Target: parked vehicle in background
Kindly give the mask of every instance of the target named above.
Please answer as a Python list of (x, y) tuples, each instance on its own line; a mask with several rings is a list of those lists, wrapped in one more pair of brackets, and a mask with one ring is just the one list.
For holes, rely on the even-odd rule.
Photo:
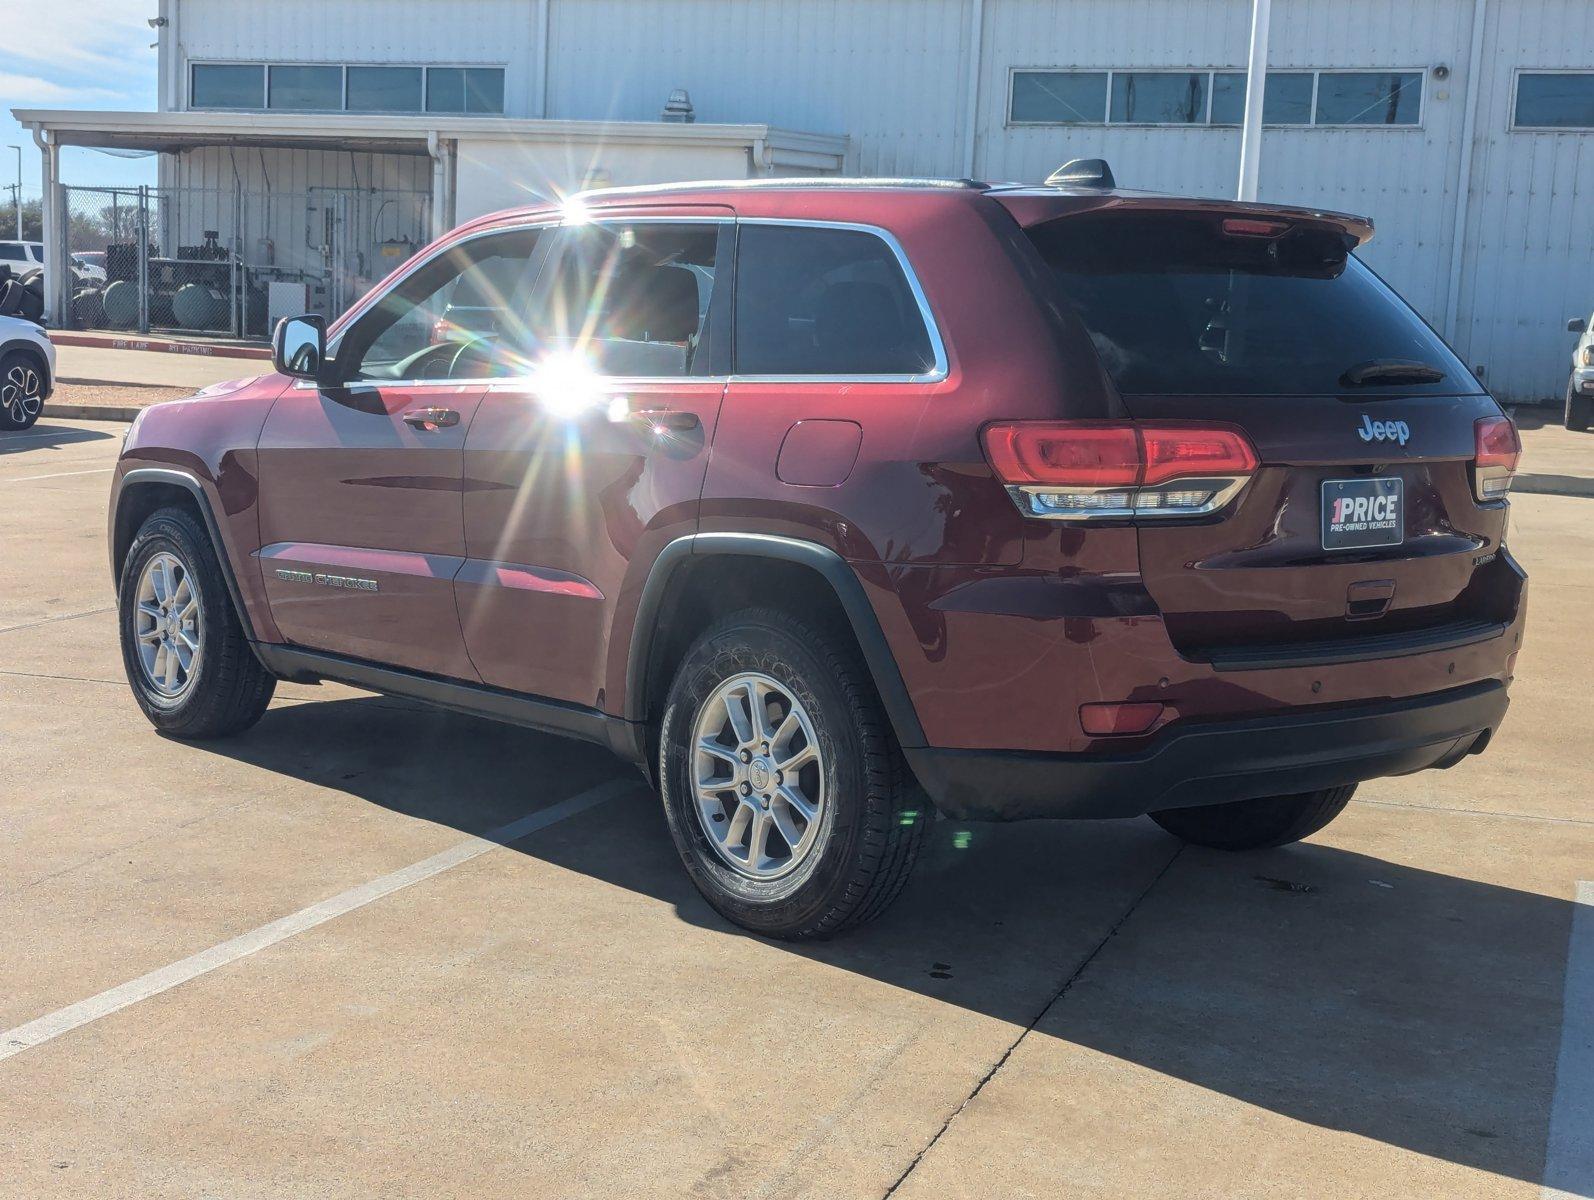
[[(262, 716), (277, 679), (338, 681), (598, 742), (639, 765), (657, 785), (683, 865), (711, 905), (749, 930), (786, 938), (824, 937), (876, 916), (903, 887), (936, 809), (956, 819), (1150, 816), (1180, 839), (1231, 850), (1278, 846), (1321, 830), (1365, 779), (1450, 766), (1486, 747), (1502, 719), (1525, 618), (1525, 575), (1504, 545), (1518, 436), (1496, 403), (1443, 342), (1351, 252), (1373, 232), (1364, 219), (1314, 210), (1117, 192), (1102, 165), (1043, 188), (947, 181), (798, 181), (607, 190), (468, 223), (327, 329), (315, 316), (278, 326), (272, 376), (145, 412), (128, 437), (112, 486), (109, 534), (125, 669), (137, 701), (157, 728), (179, 738), (237, 734)], [(416, 337), (463, 295), (471, 336)]]
[(35, 269), (44, 266), (44, 249), (42, 243), (38, 242), (13, 240), (0, 240), (0, 263), (9, 267), (14, 277), (20, 277)]
[(79, 284), (90, 283), (104, 285), (107, 279), (105, 268), (105, 252), (101, 251), (74, 252), (71, 256), (74, 264), (76, 280)]
[(53, 389), (56, 355), (55, 348), (46, 331), (34, 322), (17, 317), (0, 315), (0, 431), (16, 431), (28, 428), (36, 422)]
[(1573, 350), (1571, 371), (1568, 381), (1565, 400), (1564, 421), (1566, 429), (1574, 431), (1587, 431), (1594, 420), (1594, 314), (1589, 317), (1575, 317), (1568, 320), (1567, 331), (1580, 335)]

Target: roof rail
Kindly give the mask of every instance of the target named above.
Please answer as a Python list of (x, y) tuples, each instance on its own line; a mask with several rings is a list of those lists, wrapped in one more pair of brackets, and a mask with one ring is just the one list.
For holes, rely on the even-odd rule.
[(1098, 158), (1082, 158), (1069, 161), (1049, 175), (1045, 181), (1047, 186), (1060, 187), (1082, 187), (1108, 190), (1115, 189), (1117, 185), (1112, 171), (1106, 160)]
[(685, 181), (651, 184), (617, 186), (584, 190), (573, 197), (585, 200), (645, 193), (726, 190), (773, 190), (805, 188), (858, 189), (908, 189), (989, 190), (990, 184), (967, 178), (874, 177), (819, 176), (815, 177), (771, 177), (744, 179)]

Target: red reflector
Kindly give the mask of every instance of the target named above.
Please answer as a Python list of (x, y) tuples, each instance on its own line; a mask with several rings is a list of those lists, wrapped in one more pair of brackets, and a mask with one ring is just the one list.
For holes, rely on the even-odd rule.
[(1475, 422), (1475, 454), (1476, 464), (1481, 467), (1503, 467), (1508, 471), (1515, 471), (1520, 457), (1521, 445), (1516, 428), (1510, 419), (1502, 416), (1482, 418)]
[(1143, 431), (1145, 458), (1144, 484), (1153, 485), (1172, 479), (1194, 476), (1241, 476), (1250, 474), (1257, 467), (1257, 458), (1248, 440), (1237, 430), (1221, 426), (1146, 427)]
[(1037, 421), (990, 426), (983, 432), (987, 455), (998, 476), (1006, 483), (1087, 486), (1133, 486), (1140, 480), (1141, 454), (1136, 431), (1132, 425), (1095, 422), (1051, 422)]
[(1081, 705), (1079, 712), (1081, 725), (1085, 733), (1094, 736), (1141, 733), (1151, 728), (1162, 716), (1164, 705), (1159, 702), (1144, 703), (1092, 703)]
[(1289, 228), (1288, 222), (1243, 218), (1229, 218), (1222, 221), (1221, 227), (1224, 234), (1234, 236), (1274, 237), (1284, 232)]
[(987, 457), (998, 476), (1007, 484), (1089, 487), (1128, 487), (1156, 485), (1175, 478), (1248, 475), (1258, 467), (1257, 455), (1243, 432), (1234, 427), (1210, 423), (1176, 423), (1140, 426), (1132, 422), (1034, 421), (987, 426), (983, 434)]

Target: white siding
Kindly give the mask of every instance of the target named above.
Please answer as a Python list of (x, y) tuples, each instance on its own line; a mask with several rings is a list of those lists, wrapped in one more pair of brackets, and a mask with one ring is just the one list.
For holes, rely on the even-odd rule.
[(1516, 68), (1588, 68), (1594, 65), (1594, 5), (1585, 0), (1492, 0), (1474, 145), (1473, 184), (1467, 227), (1456, 342), (1472, 363), (1484, 364), (1493, 390), (1521, 399), (1563, 396), (1574, 339), (1564, 331), (1565, 318), (1594, 310), (1594, 134), (1519, 132), (1509, 129)]
[[(1480, 81), (1468, 79), (1474, 0), (1274, 0), (1271, 55), (1275, 68), (1420, 69), (1425, 92), (1421, 128), (1268, 129), (1262, 145), (1261, 195), (1267, 199), (1344, 209), (1372, 216), (1379, 231), (1365, 256), (1511, 400), (1558, 397), (1566, 375), (1565, 315), (1594, 308), (1594, 132), (1520, 133), (1509, 130), (1514, 73), (1519, 67), (1594, 68), (1594, 4), (1587, 0), (1489, 0)], [(503, 64), (508, 116), (655, 120), (672, 88), (688, 88), (700, 121), (758, 123), (852, 137), (849, 170), (865, 174), (961, 175), (968, 138), (966, 107), (974, 0), (273, 0), (174, 0), (182, 58)], [(1013, 67), (1242, 68), (1246, 57), (1251, 0), (984, 0), (974, 136), (976, 175), (1035, 183), (1069, 157), (1106, 156), (1124, 186), (1209, 195), (1232, 195), (1237, 172), (1239, 132), (1210, 128), (1008, 127), (1008, 74)], [(1458, 206), (1465, 107), (1478, 88), (1470, 195)], [(1455, 313), (1447, 312), (1457, 207), (1468, 211), (1461, 244), (1464, 269)], [(334, 156), (293, 160), (345, 183), (355, 167)], [(542, 4), (548, 15), (547, 80), (542, 79)]]

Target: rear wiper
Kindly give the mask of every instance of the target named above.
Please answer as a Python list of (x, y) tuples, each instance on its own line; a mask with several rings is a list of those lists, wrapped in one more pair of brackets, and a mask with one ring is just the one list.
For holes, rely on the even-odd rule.
[(1339, 381), (1342, 386), (1355, 387), (1390, 384), (1425, 384), (1442, 382), (1445, 378), (1445, 372), (1418, 361), (1394, 359), (1374, 359), (1352, 366), (1341, 375)]

